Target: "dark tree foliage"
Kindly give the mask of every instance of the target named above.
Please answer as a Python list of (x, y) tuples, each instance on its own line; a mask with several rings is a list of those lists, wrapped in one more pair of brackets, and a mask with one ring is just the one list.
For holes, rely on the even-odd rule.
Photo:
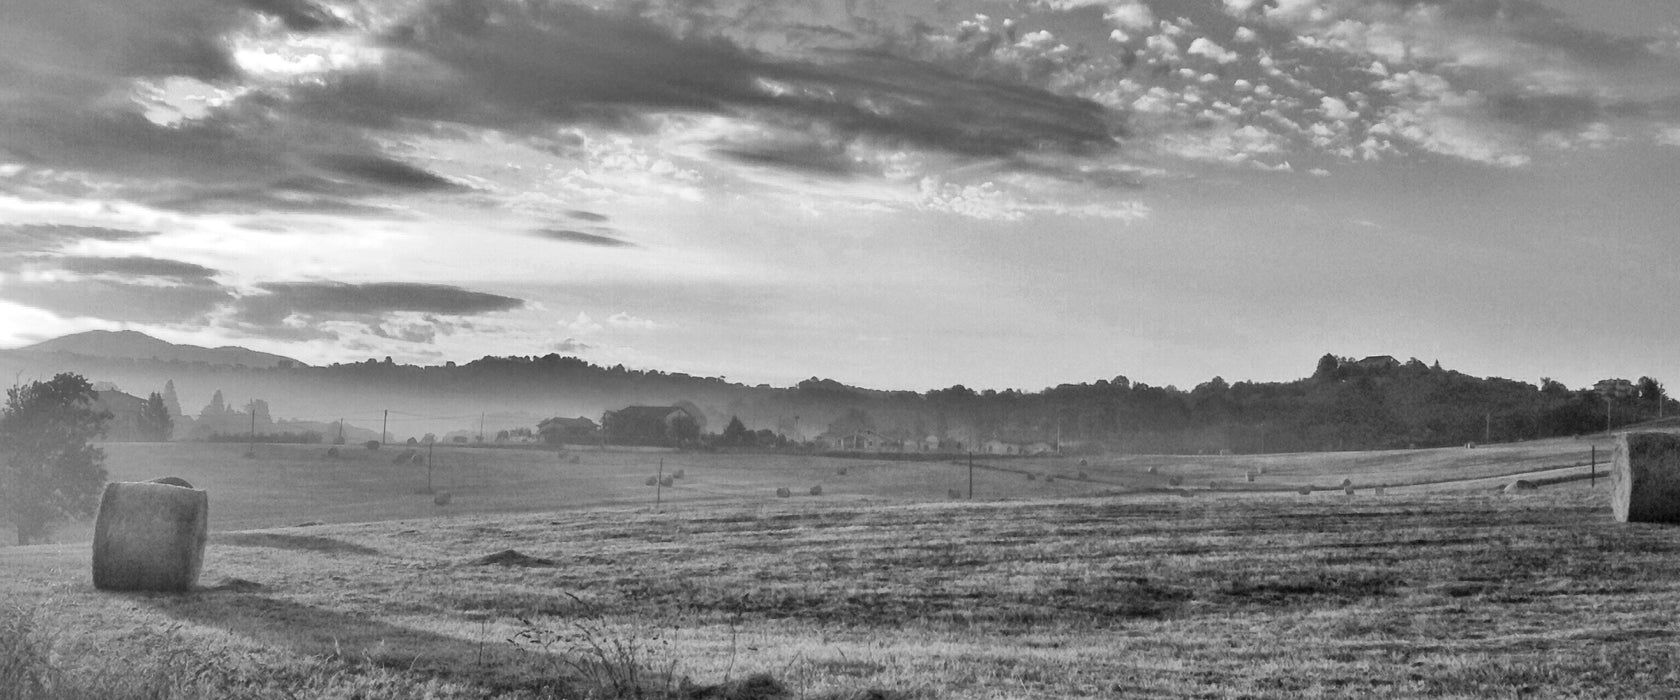
[(138, 428), (143, 438), (148, 441), (159, 442), (169, 441), (173, 432), (173, 419), (170, 414), (166, 400), (158, 392), (153, 392), (141, 407), (138, 419)]
[(97, 396), (90, 383), (81, 376), (63, 372), (49, 381), (9, 388), (4, 408), (0, 415), (0, 507), (15, 528), (19, 545), (45, 538), (54, 522), (68, 518), (91, 516), (97, 509), (100, 491), (107, 477), (103, 464), (104, 453), (91, 442), (103, 434), (110, 414), (92, 408)]
[(747, 430), (745, 426), (737, 416), (732, 416), (730, 421), (719, 438), (719, 444), (723, 446), (751, 446), (754, 441), (755, 435)]

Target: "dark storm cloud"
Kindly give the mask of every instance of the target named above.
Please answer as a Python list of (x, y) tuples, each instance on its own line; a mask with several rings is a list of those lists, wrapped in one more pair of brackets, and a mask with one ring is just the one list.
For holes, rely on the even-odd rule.
[(578, 220), (598, 223), (608, 221), (609, 217), (605, 215), (593, 212), (578, 210), (567, 211), (567, 216)]
[(462, 189), (460, 185), (451, 180), (414, 166), (381, 156), (328, 154), (318, 158), (317, 163), (329, 170), (376, 184), (414, 191), (429, 191), (455, 189)]
[(114, 241), (138, 240), (156, 235), (155, 233), (131, 231), (96, 227), (32, 224), (0, 225), (0, 254), (14, 254), (48, 252), (63, 248), (83, 240)]
[(531, 234), (537, 237), (553, 241), (587, 245), (599, 247), (637, 247), (633, 243), (609, 236), (587, 233), (573, 230), (551, 229), (541, 229)]
[(316, 30), (341, 28), (345, 25), (339, 18), (323, 8), (303, 0), (244, 0), (247, 6), (259, 12), (279, 18), (290, 29), (307, 32)]
[(415, 283), (383, 283), (353, 284), (332, 282), (261, 283), (262, 294), (244, 296), (238, 302), (238, 317), (243, 322), (260, 325), (275, 325), (293, 315), (333, 317), (377, 317), (396, 312), (422, 312), (448, 316), (474, 315), (518, 309), (526, 305), (523, 300), (446, 285)]
[(186, 283), (204, 283), (218, 273), (214, 270), (194, 263), (138, 256), (116, 258), (98, 257), (68, 257), (57, 262), (63, 269), (88, 275), (109, 274), (121, 276), (167, 278)]
[[(297, 108), (306, 114), (367, 126), (391, 127), (414, 121), (444, 121), (537, 132), (556, 122), (588, 122), (630, 129), (644, 128), (646, 113), (669, 111), (736, 115), (800, 129), (823, 128), (846, 138), (863, 136), (962, 154), (996, 156), (1041, 149), (1080, 153), (1111, 149), (1119, 130), (1114, 115), (1092, 101), (1057, 95), (1031, 86), (972, 77), (922, 61), (881, 52), (824, 51), (806, 60), (775, 60), (743, 49), (721, 38), (682, 37), (640, 17), (560, 3), (537, 5), (462, 0), (438, 3), (385, 38), (388, 47), (400, 51), (379, 68), (340, 76), (297, 93)], [(834, 172), (838, 163), (751, 148), (736, 153), (761, 162)]]
[(103, 0), (8, 0), (0, 20), (0, 60), (39, 78), (56, 82), (60, 88), (73, 85), (88, 89), (121, 77), (182, 75), (212, 82), (235, 77), (239, 72), (221, 35), (243, 21), (247, 15), (237, 5), (213, 0), (126, 0), (120, 3)]
[(83, 279), (75, 282), (9, 283), (0, 289), (0, 298), (46, 310), (65, 317), (85, 316), (114, 321), (145, 323), (177, 323), (201, 320), (207, 313), (232, 299), (228, 290), (212, 284), (174, 285), (133, 284), (100, 279)]
[(1544, 130), (1559, 130), (1576, 128), (1601, 118), (1605, 111), (1598, 101), (1590, 97), (1571, 95), (1500, 95), (1490, 101), (1491, 115), (1500, 120)]
[(855, 173), (856, 165), (843, 151), (814, 144), (787, 144), (765, 143), (741, 147), (719, 148), (714, 152), (740, 162), (803, 171), (816, 174), (832, 176), (845, 176)]

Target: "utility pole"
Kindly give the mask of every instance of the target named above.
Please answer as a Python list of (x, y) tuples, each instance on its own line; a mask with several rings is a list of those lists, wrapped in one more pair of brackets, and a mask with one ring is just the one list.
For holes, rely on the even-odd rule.
[(974, 468), (972, 451), (970, 451), (968, 457), (968, 499), (973, 500), (973, 472)]
[(256, 417), (255, 402), (253, 402), (251, 408), (250, 441), (249, 451), (254, 454), (255, 438), (255, 419)]
[(427, 459), (428, 473), (428, 484), (427, 493), (433, 493), (433, 471), (434, 467), (433, 454), (433, 449), (436, 441), (428, 442), (428, 455)]
[(1612, 397), (1607, 394), (1606, 397), (1606, 433), (1608, 434), (1611, 429), (1611, 411), (1613, 403)]
[(1592, 445), (1591, 448), (1590, 475), (1590, 487), (1596, 487), (1596, 445)]
[(661, 505), (662, 499), (663, 477), (663, 459), (660, 457), (656, 481), (656, 509)]
[(384, 416), (382, 420), (382, 428), (379, 442), (383, 445), (386, 441), (388, 433), (388, 419), (389, 409), (384, 409)]
[(1486, 414), (1486, 424), (1484, 436), (1484, 444), (1491, 444), (1491, 412)]
[(344, 444), (344, 420), (342, 416), (338, 423), (338, 437), (335, 444)]
[(478, 441), (483, 444), (484, 441), (484, 433), (485, 413), (481, 411), (480, 429), (478, 435)]

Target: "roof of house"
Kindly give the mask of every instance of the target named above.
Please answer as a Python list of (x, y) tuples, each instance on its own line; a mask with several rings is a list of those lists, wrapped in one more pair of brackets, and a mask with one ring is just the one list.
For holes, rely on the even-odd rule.
[(673, 413), (680, 412), (693, 418), (693, 414), (681, 406), (630, 406), (611, 412), (617, 415), (628, 418), (636, 418), (656, 420), (667, 420)]

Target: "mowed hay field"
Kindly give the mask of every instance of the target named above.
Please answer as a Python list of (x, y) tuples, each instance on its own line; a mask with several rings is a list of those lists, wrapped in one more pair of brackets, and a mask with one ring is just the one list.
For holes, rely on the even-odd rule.
[[(746, 505), (686, 504), (660, 511), (634, 508), (225, 532), (212, 535), (205, 566), (206, 590), (186, 595), (108, 594), (90, 589), (85, 546), (53, 545), (0, 550), (0, 596), (33, 617), (64, 667), (98, 678), (160, 668), (192, 681), (176, 697), (585, 697), (588, 688), (611, 688), (611, 678), (574, 661), (598, 658), (585, 639), (620, 650), (652, 688), (687, 676), (702, 685), (768, 672), (794, 697), (895, 697), (1010, 698), (1083, 697), (1664, 697), (1680, 686), (1680, 528), (1612, 523), (1603, 490), (1575, 482), (1524, 495), (1114, 497), (980, 503), (861, 503), (810, 499)], [(509, 548), (536, 559), (537, 566), (477, 565), (473, 560)]]
[[(179, 475), (211, 491), (212, 531), (200, 591), (184, 595), (101, 593), (90, 587), (89, 549), (67, 529), (63, 544), (0, 549), (0, 660), (59, 679), (60, 697), (226, 698), (595, 697), (661, 697), (690, 678), (684, 697), (917, 698), (1202, 697), (1669, 697), (1680, 684), (1680, 528), (1612, 522), (1605, 480), (1556, 483), (1524, 495), (1499, 494), (1485, 484), (1566, 461), (1584, 440), (1510, 446), (1532, 456), (1500, 458), (1496, 448), (1256, 457), (1274, 461), (1264, 477), (1328, 487), (1359, 474), (1367, 459), (1390, 459), (1391, 485), (1486, 477), (1455, 493), (1395, 490), (1384, 496), (1203, 489), (1151, 493), (1174, 475), (1224, 474), (1239, 457), (978, 460), (974, 502), (949, 500), (949, 489), (967, 490), (967, 465), (766, 455), (578, 453), (459, 448), (439, 449), (433, 485), (456, 496), (449, 506), (434, 506), (422, 465), (392, 465), (400, 449), (347, 447), (332, 461), (323, 446), (260, 446), (250, 459), (244, 445), (107, 445), (113, 480)], [(646, 480), (659, 462), (685, 473), (655, 510)], [(764, 673), (786, 692), (762, 684), (709, 695), (696, 688)], [(511, 548), (527, 566), (474, 563)]]

